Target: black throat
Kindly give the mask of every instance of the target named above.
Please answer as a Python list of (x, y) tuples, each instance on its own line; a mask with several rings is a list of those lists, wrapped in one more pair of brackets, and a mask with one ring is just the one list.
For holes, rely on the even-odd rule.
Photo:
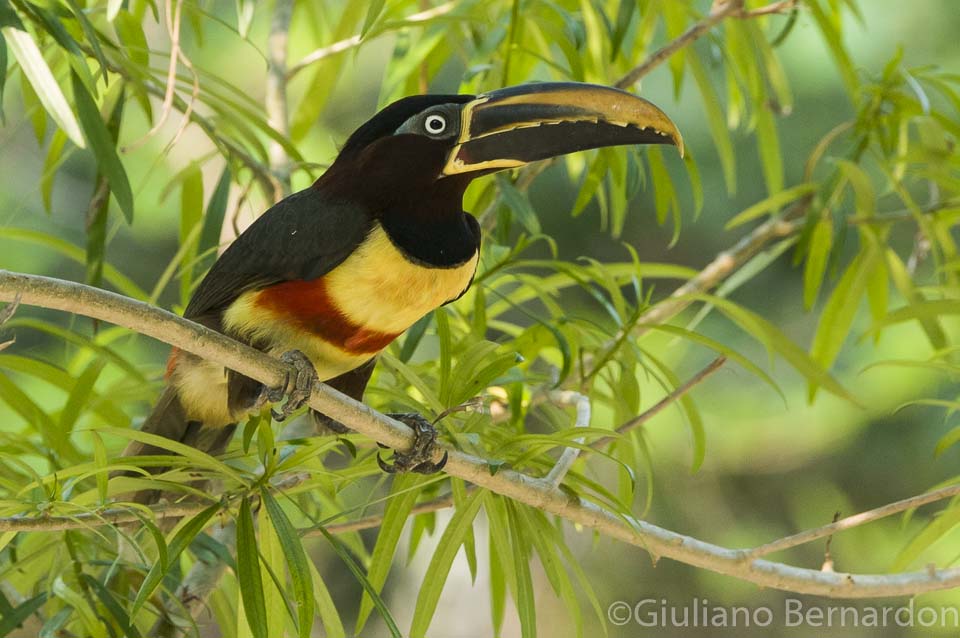
[(464, 264), (475, 256), (480, 242), (480, 230), (477, 221), (462, 209), (463, 195), (474, 175), (469, 174), (439, 177), (450, 147), (450, 141), (428, 139), (418, 135), (395, 135), (378, 140), (357, 151), (343, 153), (314, 186), (368, 211), (374, 220), (379, 221), (395, 246), (412, 262), (435, 268), (451, 268)]
[(450, 268), (462, 265), (474, 257), (480, 245), (480, 227), (475, 218), (468, 213), (461, 211), (455, 213), (431, 214), (432, 211), (414, 211), (388, 210), (383, 212), (380, 221), (394, 245), (411, 261), (428, 267), (439, 268)]

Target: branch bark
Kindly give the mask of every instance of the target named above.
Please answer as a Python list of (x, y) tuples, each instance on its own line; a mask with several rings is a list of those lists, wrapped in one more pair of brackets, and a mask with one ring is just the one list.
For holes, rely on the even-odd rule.
[(693, 25), (685, 32), (656, 51), (640, 64), (632, 69), (615, 83), (615, 87), (623, 89), (628, 88), (679, 51), (697, 40), (707, 33), (716, 25), (728, 18), (748, 19), (791, 11), (797, 6), (799, 0), (782, 0), (754, 10), (744, 10), (744, 0), (715, 0), (714, 5), (709, 15)]
[[(445, 450), (450, 455), (445, 472), (508, 498), (649, 551), (655, 558), (664, 557), (767, 587), (820, 596), (854, 598), (910, 595), (960, 586), (960, 568), (934, 569), (898, 574), (857, 574), (822, 572), (752, 557), (749, 550), (728, 549), (662, 528), (648, 522), (610, 512), (585, 499), (578, 499), (545, 481), (506, 468), (493, 473), (485, 459), (450, 449), (437, 449), (433, 460), (438, 461)], [(285, 367), (276, 359), (168, 312), (116, 294), (80, 284), (45, 277), (0, 271), (0, 301), (12, 301), (20, 294), (21, 303), (76, 313), (124, 326), (230, 368), (267, 385), (277, 387), (285, 378)], [(322, 384), (314, 390), (309, 402), (310, 407), (393, 449), (408, 449), (414, 436), (408, 427)]]

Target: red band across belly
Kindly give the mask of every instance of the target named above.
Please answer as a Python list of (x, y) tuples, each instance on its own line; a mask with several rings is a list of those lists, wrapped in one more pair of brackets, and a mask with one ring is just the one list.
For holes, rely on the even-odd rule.
[(357, 354), (371, 354), (381, 351), (401, 333), (387, 333), (368, 329), (352, 322), (341, 312), (328, 292), (323, 277), (313, 280), (294, 280), (270, 286), (257, 294), (254, 304), (270, 311), (284, 320), (318, 337), (344, 351)]
[(176, 367), (180, 352), (180, 349), (176, 347), (173, 347), (168, 358), (165, 372), (164, 379), (169, 381)]

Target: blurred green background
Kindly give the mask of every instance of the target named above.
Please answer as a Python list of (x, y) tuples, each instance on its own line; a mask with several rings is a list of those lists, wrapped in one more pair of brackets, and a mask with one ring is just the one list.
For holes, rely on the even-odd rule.
[[(691, 475), (689, 432), (678, 410), (668, 410), (646, 426), (654, 465), (653, 499), (644, 518), (664, 527), (728, 547), (752, 546), (853, 513), (916, 494), (957, 475), (960, 453), (958, 445), (935, 459), (935, 443), (955, 422), (941, 408), (901, 405), (912, 398), (956, 395), (956, 380), (926, 371), (891, 367), (866, 368), (876, 360), (928, 356), (931, 347), (914, 323), (888, 329), (879, 340), (851, 338), (833, 370), (862, 402), (861, 408), (822, 392), (809, 405), (806, 381), (778, 360), (771, 370), (786, 399), (731, 363), (692, 392), (706, 427), (707, 449), (703, 468)], [(735, 132), (738, 175), (736, 194), (728, 195), (700, 102), (687, 90), (678, 101), (665, 66), (644, 79), (639, 91), (674, 117), (701, 169), (706, 205), (697, 219), (681, 162), (667, 159), (680, 193), (684, 220), (680, 238), (671, 246), (673, 228), (656, 224), (649, 187), (633, 199), (621, 239), (605, 232), (595, 203), (576, 219), (569, 214), (578, 189), (562, 163), (552, 167), (535, 182), (530, 194), (545, 233), (555, 238), (562, 258), (626, 259), (622, 241), (635, 247), (644, 261), (676, 263), (698, 269), (745, 234), (744, 227), (725, 232), (724, 224), (735, 214), (766, 195), (752, 136)], [(7, 125), (0, 129), (0, 268), (82, 280), (84, 268), (27, 239), (22, 229), (40, 230), (82, 247), (86, 208), (96, 167), (85, 153), (72, 153), (56, 178), (50, 214), (44, 212), (39, 182), (45, 159), (11, 86), (6, 101)], [(116, 217), (110, 227), (109, 261), (148, 291), (178, 247), (178, 195), (163, 192), (170, 177), (212, 148), (208, 140), (192, 126), (168, 154), (161, 150), (180, 119), (175, 113), (161, 134), (123, 155), (137, 202), (137, 217), (129, 227)], [(697, 597), (716, 605), (769, 606), (778, 612), (791, 596), (667, 560), (655, 564), (645, 552), (590, 534), (567, 530), (569, 538), (604, 610), (613, 602), (665, 598), (682, 607)], [(935, 65), (960, 73), (960, 7), (955, 0), (871, 0), (861, 3), (864, 24), (849, 21), (845, 36), (859, 73), (874, 77), (901, 45), (908, 65)], [(780, 52), (796, 98), (791, 113), (779, 119), (787, 185), (802, 181), (803, 162), (822, 136), (853, 113), (825, 43), (803, 13)], [(352, 129), (373, 114), (381, 97), (382, 74), (392, 53), (395, 35), (386, 35), (351, 53), (318, 125), (299, 147), (309, 161), (325, 165)], [(800, 272), (789, 249), (759, 276), (735, 292), (732, 298), (772, 321), (805, 348), (815, 330), (817, 313), (802, 309)], [(921, 523), (892, 517), (834, 538), (830, 549), (837, 571), (884, 572)], [(455, 563), (430, 633), (445, 637), (489, 635), (490, 611), (484, 571), (473, 585), (462, 555)], [(261, 100), (263, 60), (255, 49), (209, 27), (204, 46), (194, 48), (194, 63), (228, 77), (257, 100)], [(407, 625), (430, 552), (427, 540), (410, 562), (393, 571), (384, 596), (401, 626)], [(779, 618), (770, 628), (648, 629), (632, 624), (606, 627), (610, 636), (812, 636), (810, 627), (780, 628)], [(319, 543), (313, 552), (346, 618), (359, 599), (360, 587)], [(541, 635), (569, 636), (569, 618), (540, 571), (534, 570)], [(709, 315), (697, 329), (767, 365), (763, 348), (716, 315)], [(658, 346), (679, 377), (687, 378), (708, 362), (709, 356), (663, 336)], [(891, 628), (832, 628), (825, 636), (958, 636), (960, 628)], [(67, 347), (35, 331), (17, 330), (16, 353), (54, 359)], [(824, 561), (822, 540), (772, 558), (815, 569)], [(131, 357), (145, 365), (161, 365), (167, 347), (142, 338), (129, 342)], [(960, 531), (953, 530), (925, 556), (942, 566), (958, 559)], [(456, 91), (463, 69), (452, 61), (429, 83), (432, 92)], [(960, 591), (918, 596), (916, 605), (960, 607)], [(903, 604), (903, 599), (859, 602), (802, 598), (812, 606)], [(19, 430), (19, 416), (0, 402), (0, 429)], [(49, 389), (34, 380), (13, 376), (40, 403)], [(912, 226), (904, 225), (892, 243), (908, 253), (914, 240)], [(256, 18), (249, 39), (263, 43), (268, 20)], [(578, 292), (570, 292), (574, 312), (596, 312)], [(307, 50), (307, 29), (294, 29), (292, 48)], [(503, 636), (520, 635), (516, 617), (508, 610)], [(158, 301), (169, 308), (179, 300), (173, 285)], [(251, 216), (263, 204), (254, 197), (241, 210)], [(214, 167), (204, 167), (208, 191), (218, 176)], [(363, 635), (387, 635), (376, 619)], [(861, 315), (853, 334), (862, 335), (869, 318)], [(218, 3), (210, 12), (232, 11), (232, 3)], [(56, 314), (31, 309), (28, 314), (56, 318)], [(704, 40), (695, 46), (708, 53), (713, 45)], [(294, 187), (306, 186), (307, 178), (300, 173)], [(670, 292), (663, 282), (654, 297)], [(301, 77), (292, 90), (306, 90)], [(648, 391), (644, 406), (658, 399)], [(439, 513), (438, 529), (450, 513)]]

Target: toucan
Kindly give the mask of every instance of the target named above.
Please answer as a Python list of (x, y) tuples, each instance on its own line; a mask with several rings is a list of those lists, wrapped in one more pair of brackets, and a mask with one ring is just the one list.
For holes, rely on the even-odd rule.
[[(278, 202), (247, 228), (219, 257), (193, 293), (183, 316), (288, 362), (290, 381), (279, 388), (265, 388), (255, 381), (184, 351), (174, 350), (168, 361), (165, 390), (141, 429), (216, 454), (223, 452), (239, 420), (287, 398), (273, 416), (280, 421), (304, 404), (318, 379), (361, 401), (378, 354), (425, 314), (462, 296), (472, 282), (478, 263), (481, 238), (478, 221), (462, 207), (463, 192), (474, 178), (577, 151), (617, 145), (672, 144), (683, 150), (681, 134), (667, 115), (650, 102), (620, 89), (581, 83), (531, 83), (473, 95), (423, 95), (407, 97), (388, 105), (349, 136), (333, 163), (313, 185)], [(430, 463), (437, 432), (420, 415), (397, 415), (417, 432), (414, 449), (380, 465), (387, 471), (436, 472), (443, 463)], [(166, 454), (161, 448), (133, 442), (125, 455)], [(338, 429), (333, 421), (313, 412), (319, 424)]]

